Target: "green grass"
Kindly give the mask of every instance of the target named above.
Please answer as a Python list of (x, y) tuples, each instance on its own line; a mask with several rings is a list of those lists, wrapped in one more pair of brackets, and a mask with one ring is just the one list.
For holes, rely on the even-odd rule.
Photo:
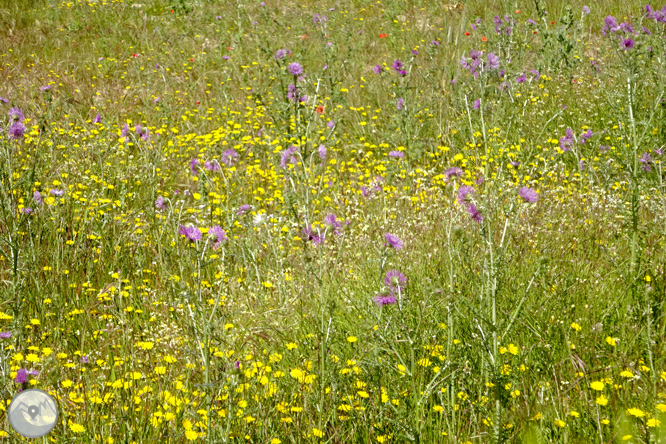
[[(537, 4), (470, 2), (450, 12), (442, 2), (227, 2), (198, 1), (11, 2), (0, 10), (0, 95), (9, 101), (0, 105), (0, 332), (12, 332), (1, 344), (2, 399), (9, 401), (22, 387), (50, 391), (59, 401), (60, 422), (47, 438), (53, 442), (435, 443), (516, 443), (663, 442), (666, 405), (664, 282), (666, 209), (660, 148), (664, 145), (664, 28), (652, 19), (642, 19), (644, 4), (594, 4), (585, 16), (581, 5), (556, 2)], [(601, 33), (607, 14), (649, 29), (630, 50), (618, 49), (618, 38)], [(474, 77), (458, 61), (473, 48), (498, 55), (504, 78), (493, 69)], [(7, 137), (12, 106), (25, 112), (26, 133), (17, 140)], [(494, 15), (515, 19), (511, 34), (495, 33)], [(202, 239), (190, 243), (179, 231), (183, 225), (202, 228)], [(393, 287), (396, 303), (380, 307), (372, 299)], [(537, 203), (523, 202), (517, 191), (524, 185), (539, 192)], [(291, 82), (308, 98), (300, 105), (286, 97)], [(303, 65), (305, 78), (297, 81), (286, 68), (295, 61)], [(228, 238), (217, 245), (206, 229), (220, 226)], [(559, 141), (570, 127), (577, 140), (564, 152)], [(22, 441), (5, 420), (1, 441)], [(19, 369), (38, 370), (25, 383), (15, 382)], [(400, 250), (385, 244), (389, 232), (405, 243)], [(463, 184), (474, 189), (467, 202), (456, 197)], [(404, 284), (385, 277), (392, 269), (404, 274)], [(468, 204), (476, 205), (483, 221), (472, 219)], [(405, 64), (403, 77), (392, 66), (397, 58)], [(288, 57), (276, 60), (278, 49), (290, 49)], [(339, 228), (325, 220), (335, 213)], [(315, 12), (328, 18), (314, 23)], [(588, 128), (594, 135), (580, 143)]]

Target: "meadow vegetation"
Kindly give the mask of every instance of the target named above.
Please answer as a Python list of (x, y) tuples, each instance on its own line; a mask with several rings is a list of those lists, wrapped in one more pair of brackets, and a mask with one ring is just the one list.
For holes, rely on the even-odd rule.
[[(60, 421), (47, 439), (52, 442), (117, 443), (559, 443), (666, 443), (665, 281), (666, 201), (663, 149), (666, 145), (666, 7), (625, 2), (468, 2), (458, 6), (422, 0), (336, 1), (71, 0), (5, 0), (0, 8), (0, 390), (2, 414), (18, 390), (40, 387), (59, 401)], [(22, 442), (4, 416), (0, 441)]]

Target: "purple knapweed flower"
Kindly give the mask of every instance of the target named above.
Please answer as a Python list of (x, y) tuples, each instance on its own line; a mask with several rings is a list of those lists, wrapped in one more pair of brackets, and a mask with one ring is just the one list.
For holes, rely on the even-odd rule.
[(24, 135), (26, 131), (26, 128), (24, 124), (17, 120), (9, 127), (8, 132), (10, 138), (14, 140), (16, 140), (21, 139)]
[[(237, 360), (237, 361), (234, 362), (234, 368), (238, 370), (241, 366), (241, 362)], [(264, 5), (263, 1), (262, 3), (262, 7)]]
[(588, 6), (583, 6), (582, 10), (584, 15), (588, 15), (590, 12), (590, 10)]
[(375, 65), (373, 69), (373, 71), (377, 74), (381, 74), (382, 70), (382, 67), (379, 65)]
[(403, 247), (403, 241), (395, 235), (394, 235), (390, 233), (386, 233), (384, 237), (386, 241), (385, 246), (388, 246), (393, 248), (397, 251), (401, 250)]
[(440, 46), (440, 42), (436, 40), (432, 40), (434, 41), (431, 41), (431, 44), (434, 46)]
[(650, 162), (654, 161), (653, 160), (650, 154), (651, 153), (645, 152), (641, 157), (639, 160), (643, 165), (642, 164), (643, 169), (647, 172), (651, 172)]
[(323, 144), (318, 147), (318, 153), (321, 160), (325, 160), (325, 159), (327, 155), (327, 149)]
[(530, 18), (530, 19), (527, 20), (527, 23), (532, 25), (536, 26), (537, 24), (534, 20)]
[(419, 54), (418, 50), (412, 50), (412, 52), (411, 50), (412, 54), (417, 55)]
[(586, 132), (587, 133), (582, 134), (580, 138), (580, 144), (584, 144), (593, 136), (593, 132), (592, 131), (588, 129)]
[(12, 334), (11, 332), (1, 332), (0, 334), (0, 338), (5, 339), (9, 338), (13, 335)]
[(623, 50), (627, 50), (632, 49), (635, 45), (635, 43), (633, 39), (629, 38), (624, 40), (623, 41), (621, 47)]
[(27, 215), (29, 215), (33, 213), (33, 209), (29, 207), (25, 207), (21, 209), (22, 214)]
[(559, 143), (560, 149), (565, 152), (570, 151), (573, 146), (575, 141), (575, 137), (573, 131), (569, 128), (567, 128), (566, 133), (566, 135), (560, 138)]
[(225, 165), (230, 166), (235, 162), (239, 155), (238, 154), (235, 150), (230, 148), (230, 149), (225, 150), (222, 154), (222, 161)]
[(406, 283), (406, 276), (398, 270), (389, 270), (386, 275), (384, 280), (384, 284), (392, 290), (397, 290), (404, 291)]
[(390, 151), (388, 155), (392, 158), (403, 158), (404, 156), (404, 152), (397, 150), (392, 150), (394, 151)]
[(403, 98), (399, 98), (397, 102), (397, 108), (398, 110), (402, 110), (404, 104), (404, 100)]
[(279, 50), (278, 50), (275, 56), (276, 60), (280, 60), (284, 58), (288, 55), (291, 54), (290, 50), (286, 49), (281, 49)]
[(28, 374), (26, 369), (22, 368), (18, 370), (14, 380), (16, 384), (22, 384), (27, 382), (27, 378)]
[(282, 152), (281, 157), (280, 166), (283, 168), (287, 168), (288, 162), (293, 164), (297, 162), (295, 155), (298, 150), (297, 147), (292, 145), (286, 149)]
[(80, 360), (82, 363), (87, 364), (89, 361), (89, 359), (87, 355), (83, 355)]
[(534, 190), (529, 187), (525, 186), (521, 188), (520, 188), (518, 192), (519, 195), (525, 202), (532, 203), (536, 202), (538, 199), (538, 195), (535, 190)]
[(221, 169), (219, 164), (215, 161), (205, 161), (204, 164), (204, 168), (209, 171), (214, 172), (218, 171)]
[(223, 240), (224, 242), (229, 240), (225, 231), (219, 226), (216, 225), (209, 229), (208, 234), (214, 241), (213, 248), (218, 249)]
[(382, 307), (386, 305), (390, 305), (395, 304), (397, 300), (395, 296), (391, 293), (386, 294), (378, 293), (373, 299), (376, 304), (380, 307)]
[(186, 237), (188, 241), (193, 243), (198, 241), (202, 239), (202, 233), (197, 227), (181, 225), (178, 233)]
[(330, 129), (331, 129), (335, 126), (335, 122), (333, 120), (329, 120), (327, 123), (327, 127)]
[(0, 101), (5, 104), (7, 104), (8, 103), (8, 99), (4, 98), (5, 97), (0, 97)]
[(514, 168), (518, 168), (521, 164), (521, 162), (519, 161), (512, 161), (514, 162), (510, 162), (509, 165), (510, 165)]
[(302, 231), (306, 239), (306, 241), (310, 241), (314, 243), (312, 244), (318, 245), (322, 244), (324, 240), (324, 236), (319, 234), (319, 233), (314, 231), (310, 225), (304, 227)]
[(252, 208), (252, 206), (248, 204), (244, 204), (240, 206), (236, 213), (236, 214), (240, 216), (244, 214)]
[(473, 104), (473, 108), (476, 110), (480, 109), (481, 104), (480, 99), (476, 99)]
[(294, 76), (299, 76), (303, 74), (303, 69), (302, 65), (296, 62), (289, 64), (288, 71)]
[(40, 91), (43, 92), (47, 91), (51, 89), (51, 85), (45, 85), (40, 87)]
[(661, 156), (663, 153), (663, 148), (658, 148), (660, 149), (655, 149), (654, 151), (656, 154)]
[(101, 122), (101, 117), (98, 113), (94, 119), (93, 119), (92, 123), (96, 124)]
[(480, 223), (483, 221), (483, 217), (480, 212), (474, 204), (470, 204), (467, 209), (467, 210), (474, 221)]
[(50, 189), (49, 193), (54, 196), (59, 197), (63, 196), (64, 195), (64, 191), (59, 189)]
[(193, 175), (198, 175), (198, 171), (197, 171), (196, 167), (199, 163), (199, 161), (197, 158), (193, 158), (190, 162), (190, 170)]
[(120, 137), (121, 136), (122, 138), (126, 138), (129, 132), (129, 127), (127, 123), (126, 123), (121, 131)]
[(499, 57), (493, 53), (489, 53), (487, 57), (488, 61), (488, 69), (491, 70), (499, 69), (500, 65)]
[(516, 80), (517, 83), (523, 83), (527, 81), (526, 75), (524, 73), (520, 75)]
[(34, 191), (33, 196), (33, 198), (37, 204), (41, 204), (43, 203), (41, 195), (42, 194), (38, 191)]
[(474, 195), (475, 192), (473, 187), (468, 185), (462, 185), (459, 189), (457, 194), (457, 198), (458, 203), (462, 205), (466, 203), (469, 198)]
[(8, 112), (8, 116), (10, 121), (14, 121), (23, 122), (25, 117), (24, 118), (24, 113), (17, 107), (13, 107), (15, 108), (11, 108)]
[(404, 76), (408, 73), (403, 69), (404, 66), (402, 62), (400, 60), (396, 59), (393, 64), (392, 66), (394, 70), (400, 74), (400, 75)]
[(169, 206), (165, 202), (162, 196), (158, 196), (158, 197), (155, 202), (155, 207), (160, 210), (164, 210)]
[(454, 177), (459, 177), (462, 175), (462, 171), (460, 168), (456, 167), (449, 167), (444, 173), (444, 174), (448, 180), (449, 179), (453, 176)]
[(604, 22), (604, 26), (602, 29), (602, 33), (605, 37), (607, 35), (609, 31), (612, 32), (616, 32), (621, 29), (620, 28), (618, 24), (616, 19), (612, 16), (610, 16), (610, 15), (605, 18)]

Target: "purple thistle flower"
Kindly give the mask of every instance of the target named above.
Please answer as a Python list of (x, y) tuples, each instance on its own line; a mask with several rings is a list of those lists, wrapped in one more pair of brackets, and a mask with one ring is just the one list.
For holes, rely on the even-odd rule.
[(98, 113), (94, 119), (93, 119), (92, 123), (96, 124), (101, 122), (101, 117)]
[(462, 185), (459, 189), (457, 195), (457, 200), (460, 205), (462, 205), (467, 201), (470, 196), (474, 195), (475, 192), (473, 187), (468, 185)]
[(399, 98), (397, 102), (397, 108), (398, 110), (402, 110), (404, 104), (404, 100), (403, 98)]
[(449, 179), (453, 176), (455, 177), (459, 177), (462, 175), (462, 171), (460, 168), (456, 167), (449, 167), (444, 173), (444, 174), (448, 180)]
[(9, 127), (8, 132), (10, 138), (14, 140), (17, 140), (23, 137), (26, 131), (26, 128), (24, 124), (17, 120)]
[(193, 158), (190, 162), (190, 169), (192, 174), (194, 175), (198, 175), (198, 170), (197, 172), (196, 167), (199, 163), (199, 161), (197, 158)]
[(213, 172), (219, 171), (220, 169), (220, 165), (215, 161), (205, 161), (204, 166), (206, 170)]
[(208, 234), (214, 240), (213, 248), (217, 249), (222, 242), (223, 241), (227, 241), (229, 240), (225, 231), (221, 227), (216, 225), (209, 229)]
[(297, 147), (292, 145), (286, 149), (282, 152), (281, 157), (280, 165), (283, 169), (287, 169), (287, 164), (290, 163), (294, 164), (297, 160), (295, 156), (293, 155), (297, 152), (298, 148)]
[(632, 49), (635, 45), (634, 40), (630, 38), (628, 39), (623, 40), (622, 44), (622, 48), (623, 50), (627, 50)]
[(252, 208), (252, 206), (248, 204), (244, 204), (240, 206), (236, 214), (240, 216), (244, 214)]
[(570, 151), (574, 144), (575, 140), (575, 138), (573, 132), (570, 128), (567, 128), (566, 133), (566, 135), (560, 138), (559, 143), (561, 150), (565, 152)]
[(165, 210), (168, 206), (165, 202), (162, 196), (158, 196), (158, 197), (155, 202), (155, 205), (157, 209), (161, 210)]
[(382, 70), (382, 67), (379, 65), (375, 65), (375, 68), (374, 66), (373, 71), (377, 74), (381, 74)]
[(233, 149), (226, 149), (222, 154), (222, 161), (225, 165), (230, 166), (233, 164), (238, 157), (239, 156), (237, 152)]
[(648, 152), (645, 152), (641, 157), (639, 160), (643, 165), (642, 164), (643, 169), (647, 172), (651, 172), (650, 162), (654, 161), (653, 160), (651, 156)]
[(396, 158), (403, 158), (404, 156), (404, 152), (396, 150), (392, 150), (394, 151), (389, 152), (389, 157)]
[(480, 99), (476, 99), (473, 104), (473, 108), (476, 110), (480, 109), (481, 104)]
[(288, 71), (294, 76), (299, 76), (303, 74), (303, 69), (302, 65), (296, 62), (289, 64)]
[(9, 338), (13, 335), (12, 334), (11, 332), (4, 332), (0, 333), (0, 338), (5, 339)]
[(186, 237), (188, 241), (193, 243), (199, 241), (202, 237), (202, 233), (198, 228), (191, 226), (187, 226), (181, 225), (178, 233)]
[(487, 57), (488, 61), (488, 66), (489, 70), (494, 70), (499, 68), (500, 66), (499, 57), (493, 53), (489, 53)]
[(480, 223), (483, 221), (483, 217), (480, 212), (474, 204), (470, 204), (467, 210), (474, 221)]
[(37, 204), (41, 204), (43, 203), (40, 192), (38, 191), (34, 191), (33, 196), (33, 198)]
[(304, 227), (302, 231), (305, 236), (307, 241), (310, 241), (314, 243), (312, 244), (318, 245), (322, 244), (324, 240), (324, 236), (319, 234), (314, 231), (310, 225), (309, 225), (305, 227)]
[(323, 144), (318, 147), (318, 153), (321, 160), (325, 160), (327, 153), (327, 149)]
[(387, 245), (393, 248), (397, 251), (401, 250), (403, 247), (403, 241), (395, 235), (394, 235), (390, 233), (386, 233), (384, 237), (385, 237), (386, 242), (385, 246)]
[(525, 186), (521, 188), (520, 188), (518, 192), (519, 195), (525, 202), (532, 203), (536, 202), (538, 199), (538, 195), (535, 190), (534, 190), (529, 187)]
[(26, 370), (27, 369), (22, 368), (17, 371), (17, 373), (15, 379), (14, 378), (15, 383), (20, 384), (26, 383), (28, 374)]
[(406, 276), (398, 270), (389, 270), (386, 275), (384, 280), (384, 284), (391, 289), (391, 293), (392, 292), (399, 289), (401, 292), (404, 291), (406, 282)]
[(395, 304), (397, 300), (395, 296), (391, 293), (387, 294), (384, 294), (378, 293), (373, 299), (376, 304), (380, 307), (382, 307), (386, 305), (390, 305)]
[(609, 31), (613, 32), (617, 32), (620, 28), (618, 25), (617, 21), (614, 17), (609, 15), (604, 20), (604, 26), (602, 29), (602, 33), (605, 37)]
[(14, 107), (9, 110), (8, 115), (10, 121), (14, 121), (23, 122), (24, 120), (24, 114), (18, 107)]
[(276, 60), (280, 60), (284, 58), (289, 54), (292, 53), (287, 49), (282, 49), (278, 50), (275, 56)]

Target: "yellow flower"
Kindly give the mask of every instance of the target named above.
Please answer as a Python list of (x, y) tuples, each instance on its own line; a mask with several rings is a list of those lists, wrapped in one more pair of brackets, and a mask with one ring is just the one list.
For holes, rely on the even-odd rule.
[(657, 427), (660, 425), (660, 421), (654, 418), (650, 418), (646, 423), (647, 426), (650, 427)]
[(295, 343), (291, 342), (291, 343), (286, 344), (286, 347), (290, 350), (297, 348), (299, 346)]
[(632, 435), (624, 435), (622, 438), (623, 441), (626, 441), (632, 438)]
[(560, 420), (556, 420), (554, 424), (561, 428), (562, 428), (566, 426), (566, 423), (564, 421)]
[(281, 444), (282, 442), (281, 440), (277, 438), (273, 438), (270, 442), (270, 444)]
[(633, 378), (634, 376), (633, 372), (632, 372), (628, 369), (626, 369), (620, 373), (620, 375), (626, 378)]
[(160, 375), (164, 375), (166, 372), (166, 368), (162, 366), (159, 366), (154, 369), (154, 370), (156, 374)]
[(66, 380), (62, 382), (62, 386), (66, 388), (68, 388), (72, 386), (73, 384), (74, 383), (70, 380)]
[(578, 332), (579, 331), (580, 331), (582, 327), (578, 324), (575, 322), (574, 321), (571, 325), (571, 328)]
[(608, 400), (604, 395), (600, 395), (600, 396), (596, 398), (596, 402), (598, 405), (605, 406), (608, 404)]
[(444, 408), (440, 405), (437, 405), (433, 407), (433, 409), (434, 411), (439, 413), (443, 412)]
[(616, 346), (617, 340), (616, 338), (613, 338), (609, 336), (607, 338), (606, 336), (606, 341), (608, 344), (612, 346)]
[(512, 344), (509, 344), (508, 349), (509, 353), (514, 354), (512, 355), (517, 355), (519, 351), (519, 349), (516, 345)]
[(347, 338), (347, 341), (351, 343), (353, 343), (357, 341), (359, 339), (355, 338), (357, 337), (351, 336)]
[(26, 356), (26, 361), (31, 362), (38, 362), (40, 361), (39, 357), (35, 354), (33, 353), (31, 353)]
[(324, 436), (324, 432), (316, 428), (313, 428), (312, 431), (315, 436), (320, 438)]
[(645, 412), (637, 408), (629, 408), (627, 411), (628, 414), (634, 416), (638, 418), (645, 416)]
[(186, 430), (185, 435), (186, 439), (190, 441), (193, 441), (197, 439), (198, 437), (198, 433), (192, 430)]
[(86, 430), (84, 426), (77, 424), (71, 424), (70, 429), (72, 432), (77, 433), (81, 433), (85, 431)]
[(661, 404), (657, 404), (656, 408), (661, 412), (666, 412), (666, 404), (659, 403)]
[(358, 391), (358, 396), (362, 397), (363, 398), (368, 398), (369, 396), (367, 392), (365, 391)]
[(594, 390), (600, 391), (604, 389), (604, 382), (602, 381), (595, 381), (590, 384), (590, 387)]

